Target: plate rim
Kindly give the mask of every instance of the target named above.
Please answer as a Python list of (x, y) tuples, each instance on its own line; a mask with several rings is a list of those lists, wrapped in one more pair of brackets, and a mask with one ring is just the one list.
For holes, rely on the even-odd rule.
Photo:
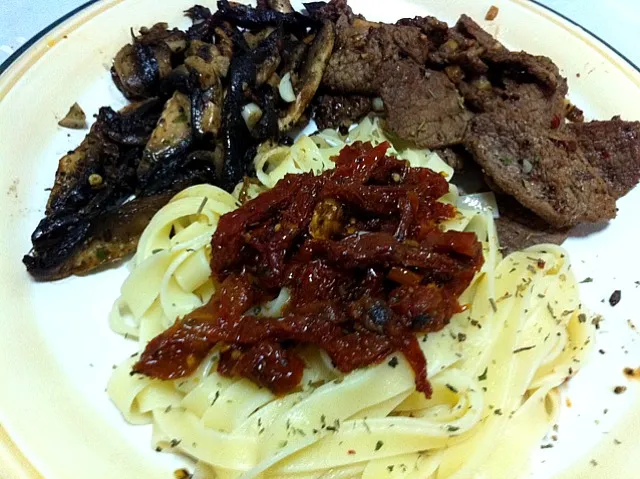
[(2, 75), (30, 49), (35, 44), (40, 40), (48, 33), (71, 18), (99, 1), (100, 0), (88, 0), (88, 1), (71, 10), (43, 28), (22, 45), (0, 64), (0, 76)]
[[(23, 72), (33, 67), (50, 49), (42, 47), (52, 47), (70, 31), (74, 30), (92, 18), (119, 4), (125, 0), (109, 0), (102, 2), (98, 0), (88, 0), (43, 28), (0, 64), (0, 100), (15, 87), (16, 81), (11, 81), (12, 77), (20, 77)], [(640, 87), (640, 67), (607, 41), (576, 21), (537, 0), (507, 0), (513, 3), (523, 5), (530, 9), (537, 9), (556, 24), (570, 33), (578, 36), (593, 49), (604, 51), (612, 62), (620, 67), (621, 72), (625, 73)], [(35, 479), (43, 477), (40, 471), (13, 440), (10, 433), (0, 424), (0, 447), (4, 461), (8, 459), (13, 461), (6, 462), (1, 466), (8, 466), (8, 471), (0, 466), (0, 472), (18, 473), (18, 477), (23, 477)], [(58, 28), (62, 29), (61, 33), (48, 40), (47, 35)], [(413, 0), (422, 4), (428, 0)], [(92, 7), (97, 7), (94, 12), (88, 12)], [(24, 62), (24, 67), (19, 69), (20, 62)]]
[[(22, 45), (0, 64), (0, 77), (3, 77), (10, 68), (37, 43), (44, 38), (47, 34), (73, 17), (100, 1), (101, 0), (88, 0), (43, 28)], [(526, 0), (530, 3), (532, 3), (578, 28), (591, 37), (596, 40), (619, 57), (633, 69), (640, 73), (640, 66), (636, 64), (629, 58), (605, 39), (571, 18), (555, 9), (544, 4), (539, 0)], [(109, 8), (114, 4), (106, 6)]]

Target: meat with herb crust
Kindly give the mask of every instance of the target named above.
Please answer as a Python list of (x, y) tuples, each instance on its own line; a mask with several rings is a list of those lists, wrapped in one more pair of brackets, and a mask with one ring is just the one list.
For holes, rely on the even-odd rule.
[(596, 222), (614, 218), (616, 213), (615, 200), (609, 193), (608, 187), (597, 171), (591, 166), (578, 146), (574, 137), (561, 131), (542, 127), (530, 121), (523, 121), (519, 111), (514, 108), (503, 108), (496, 111), (475, 116), (471, 122), (465, 140), (465, 145), (489, 177), (503, 192), (512, 196), (520, 203), (555, 227), (573, 226), (582, 222)]
[(388, 66), (383, 70), (387, 78), (381, 89), (381, 95), (385, 109), (387, 126), (393, 133), (419, 147), (434, 149), (458, 144), (462, 141), (471, 115), (462, 104), (462, 100), (454, 85), (445, 74), (441, 72), (423, 69), (413, 62), (400, 61)]
[(615, 118), (610, 121), (597, 121), (569, 124), (568, 129), (575, 137), (588, 162), (597, 170), (608, 185), (610, 193), (616, 198), (622, 197), (635, 187), (640, 179), (640, 122), (628, 122)]

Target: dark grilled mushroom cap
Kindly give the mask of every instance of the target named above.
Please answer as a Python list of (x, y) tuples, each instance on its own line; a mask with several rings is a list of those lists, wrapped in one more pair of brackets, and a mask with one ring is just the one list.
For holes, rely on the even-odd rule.
[(117, 112), (108, 107), (101, 108), (96, 121), (83, 141), (78, 147), (60, 159), (54, 183), (48, 201), (46, 211), (47, 216), (62, 212), (77, 211), (92, 203), (96, 204), (96, 198), (109, 188), (121, 183), (124, 198), (133, 191), (136, 164), (144, 146), (148, 140), (162, 110), (162, 101), (154, 99), (132, 104)]
[(223, 21), (214, 28), (214, 33), (215, 43), (222, 55), (226, 56), (230, 61), (235, 54), (241, 54), (246, 52), (250, 49), (243, 34), (238, 29), (238, 28), (225, 21)]
[(46, 247), (39, 246), (37, 255), (26, 256), (23, 260), (28, 270), (37, 280), (53, 280), (63, 278), (73, 274), (80, 275), (85, 274), (97, 268), (117, 261), (135, 250), (140, 235), (155, 213), (170, 200), (171, 194), (165, 193), (159, 195), (133, 200), (112, 210), (104, 211), (93, 216), (71, 215), (60, 219), (67, 222), (66, 228), (59, 228), (63, 234)]
[(138, 43), (125, 45), (117, 54), (111, 71), (115, 84), (126, 97), (130, 99), (148, 98), (156, 95), (161, 80), (172, 72), (171, 51), (169, 47), (163, 43), (151, 46)]
[(134, 36), (132, 44), (125, 45), (116, 55), (111, 71), (114, 82), (126, 97), (132, 99), (146, 98), (156, 96), (162, 80), (170, 74), (173, 68), (173, 59), (179, 57), (187, 49), (187, 38), (185, 33), (177, 29), (169, 30), (166, 23), (158, 23), (150, 28), (141, 28), (139, 37)]

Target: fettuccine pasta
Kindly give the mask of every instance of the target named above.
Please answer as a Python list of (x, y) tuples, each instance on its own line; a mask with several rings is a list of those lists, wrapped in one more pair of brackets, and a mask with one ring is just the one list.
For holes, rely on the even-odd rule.
[[(554, 245), (540, 245), (502, 258), (491, 212), (463, 205), (460, 201), (454, 185), (442, 200), (457, 205), (458, 216), (442, 225), (445, 229), (475, 232), (483, 245), (485, 264), (459, 301), (469, 307), (455, 316), (444, 330), (418, 337), (427, 361), (433, 396), (429, 399), (416, 391), (413, 372), (401, 354), (394, 354), (378, 365), (342, 375), (322, 352), (309, 347), (301, 352), (307, 366), (300, 389), (281, 398), (245, 379), (223, 377), (216, 371), (217, 347), (190, 378), (164, 381), (129, 374), (136, 357), (129, 358), (115, 370), (107, 388), (110, 397), (128, 421), (135, 424), (153, 423), (153, 446), (181, 453), (195, 459), (197, 477), (242, 478), (262, 477), (293, 478), (514, 478), (525, 472), (530, 454), (551, 427), (560, 408), (558, 386), (578, 370), (588, 353), (594, 331), (579, 303), (578, 288), (565, 250)], [(151, 221), (141, 238), (128, 277), (110, 315), (111, 328), (138, 341), (141, 352), (149, 340), (170, 326), (175, 320), (209, 301), (216, 288), (209, 267), (211, 237), (221, 216), (237, 208), (241, 199), (250, 198), (273, 186), (287, 174), (305, 172), (320, 173), (332, 167), (332, 159), (345, 144), (360, 140), (378, 143), (388, 140), (375, 120), (366, 119), (346, 137), (330, 130), (299, 138), (291, 147), (263, 148), (255, 159), (258, 183), (239, 185), (233, 195), (209, 185), (192, 186), (174, 197)], [(430, 151), (394, 148), (388, 153), (409, 161), (412, 167), (428, 167), (450, 179), (454, 171)], [(274, 300), (262, 306), (260, 314), (276, 318), (287, 300), (286, 289)]]

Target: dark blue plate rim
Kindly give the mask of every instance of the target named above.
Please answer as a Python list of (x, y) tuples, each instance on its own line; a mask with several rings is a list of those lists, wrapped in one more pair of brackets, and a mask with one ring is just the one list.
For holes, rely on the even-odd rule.
[[(0, 76), (14, 63), (35, 43), (56, 27), (78, 13), (99, 1), (100, 0), (89, 0), (58, 19), (43, 29), (25, 43), (0, 65)], [(550, 7), (546, 6), (537, 0), (529, 0), (529, 1), (554, 14), (582, 30), (597, 40), (620, 57), (634, 69), (640, 73), (640, 68), (632, 61), (609, 43), (591, 31), (572, 19)]]
[(58, 19), (43, 29), (21, 46), (4, 61), (0, 66), (0, 76), (14, 63), (34, 44), (52, 30), (73, 16), (92, 5), (98, 2), (100, 0), (89, 0)]

